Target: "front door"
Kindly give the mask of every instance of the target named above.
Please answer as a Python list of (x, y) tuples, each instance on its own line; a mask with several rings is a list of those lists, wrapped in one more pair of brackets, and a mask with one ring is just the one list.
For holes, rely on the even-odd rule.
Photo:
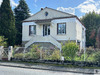
[(44, 24), (43, 27), (43, 36), (51, 35), (50, 34), (50, 25)]

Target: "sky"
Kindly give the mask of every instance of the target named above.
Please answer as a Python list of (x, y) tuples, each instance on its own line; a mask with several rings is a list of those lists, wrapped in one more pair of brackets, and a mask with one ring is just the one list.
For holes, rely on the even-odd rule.
[[(94, 11), (97, 13), (100, 13), (100, 0), (25, 0), (28, 5), (28, 6), (30, 10), (30, 14), (34, 14), (38, 12), (38, 10), (39, 12), (41, 8), (43, 8), (47, 7), (51, 8), (65, 12), (73, 14), (79, 17), (80, 18), (86, 14), (86, 13)], [(12, 8), (13, 10), (17, 5), (18, 7), (19, 1), (19, 0), (10, 0)], [(0, 6), (2, 2), (2, 1), (3, 0), (0, 0)]]

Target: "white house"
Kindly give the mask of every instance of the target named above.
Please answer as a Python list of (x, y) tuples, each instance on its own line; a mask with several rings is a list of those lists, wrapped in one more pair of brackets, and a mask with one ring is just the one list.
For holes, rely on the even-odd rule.
[(85, 49), (85, 41), (86, 43), (85, 35), (85, 31), (86, 29), (83, 24), (82, 24), (77, 16), (67, 13), (63, 12), (53, 9), (46, 7), (45, 9), (41, 8), (41, 10), (32, 16), (23, 21), (22, 28), (22, 43), (27, 49), (30, 45), (35, 44), (39, 44), (44, 47), (51, 48), (49, 47), (55, 46), (60, 49), (61, 49), (61, 42), (64, 43), (68, 41), (69, 40), (76, 42), (79, 46), (80, 44), (80, 49)]

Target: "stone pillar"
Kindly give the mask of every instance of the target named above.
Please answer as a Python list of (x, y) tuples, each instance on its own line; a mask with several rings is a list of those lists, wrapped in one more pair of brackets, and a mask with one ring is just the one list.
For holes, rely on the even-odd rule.
[(4, 46), (0, 46), (0, 60), (2, 60), (2, 56), (4, 51)]
[(8, 61), (10, 61), (12, 56), (13, 56), (13, 46), (9, 46), (8, 51)]

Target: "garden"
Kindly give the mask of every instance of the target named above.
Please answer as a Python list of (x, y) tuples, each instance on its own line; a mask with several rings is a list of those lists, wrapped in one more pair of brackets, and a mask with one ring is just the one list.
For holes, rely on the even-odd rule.
[(72, 42), (68, 41), (70, 42), (64, 44), (63, 46), (62, 44), (62, 49), (61, 53), (60, 50), (56, 48), (55, 48), (52, 50), (43, 50), (39, 48), (39, 45), (33, 45), (35, 44), (32, 45), (30, 50), (28, 52), (22, 53), (14, 53), (14, 50), (13, 53), (13, 58), (22, 58), (27, 59), (42, 60), (60, 60), (61, 58), (61, 56), (63, 56), (65, 61), (78, 61), (93, 62), (100, 62), (100, 49), (95, 49), (91, 47), (87, 48), (86, 47), (86, 51), (84, 54), (84, 50), (81, 50), (80, 52), (79, 47), (79, 46), (75, 44), (77, 43)]

